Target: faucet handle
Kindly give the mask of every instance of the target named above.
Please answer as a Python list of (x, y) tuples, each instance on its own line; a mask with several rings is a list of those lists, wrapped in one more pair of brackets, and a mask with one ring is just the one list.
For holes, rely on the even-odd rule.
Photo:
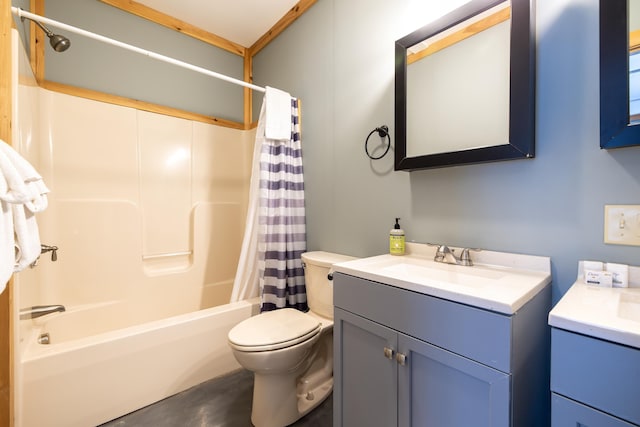
[(53, 245), (47, 245), (41, 244), (41, 254), (48, 252), (51, 252), (51, 261), (55, 262), (56, 260), (57, 262), (57, 253), (58, 247)]
[(437, 247), (434, 260), (437, 262), (440, 261), (444, 260), (445, 255), (449, 253), (451, 253), (451, 251), (448, 246), (443, 244), (427, 243), (427, 245)]
[(466, 266), (472, 266), (473, 264), (472, 260), (471, 260), (469, 252), (471, 251), (475, 251), (477, 252), (483, 250), (479, 248), (464, 248), (460, 256), (460, 264)]
[(446, 245), (445, 244), (427, 243), (428, 246), (433, 246), (437, 247), (436, 253), (448, 253), (453, 251)]

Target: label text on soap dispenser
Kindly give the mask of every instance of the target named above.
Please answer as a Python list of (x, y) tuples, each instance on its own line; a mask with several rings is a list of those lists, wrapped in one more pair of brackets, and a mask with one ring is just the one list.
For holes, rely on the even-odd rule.
[(389, 241), (390, 245), (390, 255), (404, 255), (405, 251), (405, 237), (402, 235), (390, 235)]

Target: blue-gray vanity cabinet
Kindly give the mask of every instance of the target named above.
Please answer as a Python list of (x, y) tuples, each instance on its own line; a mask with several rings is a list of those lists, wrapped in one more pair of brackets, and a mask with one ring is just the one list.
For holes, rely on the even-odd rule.
[(365, 426), (476, 427), (540, 427), (549, 425), (548, 358), (548, 329), (546, 324), (549, 302), (549, 291), (544, 291), (512, 316), (477, 308), (336, 272), (334, 279), (334, 427)]
[[(350, 426), (427, 426), (450, 427), (471, 425), (481, 427), (509, 427), (509, 375), (465, 358), (343, 310), (336, 308), (334, 315), (334, 331), (341, 338), (340, 391), (334, 395), (339, 407), (340, 419), (333, 425)], [(398, 355), (405, 360), (398, 362)]]
[(552, 327), (551, 367), (552, 427), (627, 427), (640, 425), (640, 349)]

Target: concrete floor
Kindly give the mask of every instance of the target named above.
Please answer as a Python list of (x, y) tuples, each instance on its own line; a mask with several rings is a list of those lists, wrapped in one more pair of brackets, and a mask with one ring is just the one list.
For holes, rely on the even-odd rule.
[[(245, 369), (206, 382), (156, 403), (101, 425), (100, 427), (203, 427), (252, 427), (250, 417), (251, 413), (253, 382), (253, 374)], [(332, 396), (329, 396), (320, 406), (292, 425), (296, 427), (327, 427), (332, 426)]]

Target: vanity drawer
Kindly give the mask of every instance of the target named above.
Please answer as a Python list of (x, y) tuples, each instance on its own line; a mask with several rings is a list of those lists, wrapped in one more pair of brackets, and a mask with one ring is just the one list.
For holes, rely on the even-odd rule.
[(334, 305), (381, 324), (507, 373), (511, 372), (511, 345), (512, 317), (443, 299), (430, 296), (340, 273), (334, 273)]
[(552, 396), (552, 426), (567, 426), (590, 427), (634, 427), (635, 425), (624, 421), (603, 412), (564, 397), (553, 393)]
[(630, 347), (586, 336), (552, 327), (551, 360), (551, 391), (570, 398), (633, 423), (640, 424), (640, 406), (638, 402), (640, 394), (640, 350)]

